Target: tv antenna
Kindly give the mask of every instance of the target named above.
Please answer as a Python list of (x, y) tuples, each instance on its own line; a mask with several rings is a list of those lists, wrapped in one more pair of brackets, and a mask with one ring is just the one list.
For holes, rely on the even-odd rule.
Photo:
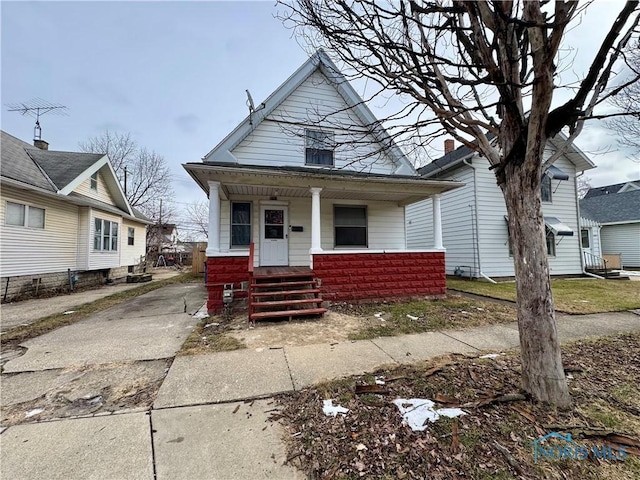
[(246, 89), (247, 98), (247, 102), (246, 103), (249, 109), (249, 121), (250, 125), (253, 125), (252, 117), (252, 113), (263, 109), (267, 106), (264, 102), (259, 105), (257, 109), (255, 108), (253, 99), (248, 89)]
[(28, 101), (14, 104), (5, 104), (10, 112), (20, 112), (23, 116), (27, 115), (37, 119), (34, 128), (34, 140), (41, 140), (41, 128), (39, 120), (41, 115), (48, 113), (52, 113), (56, 115), (68, 116), (66, 112), (67, 107), (59, 104), (54, 104), (39, 98), (35, 98)]

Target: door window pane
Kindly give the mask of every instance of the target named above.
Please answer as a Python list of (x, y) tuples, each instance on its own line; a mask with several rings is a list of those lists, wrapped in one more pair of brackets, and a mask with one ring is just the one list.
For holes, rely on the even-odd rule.
[(280, 209), (281, 210), (274, 210), (266, 209), (265, 212), (265, 224), (276, 225), (284, 225), (284, 211)]
[(265, 225), (265, 239), (284, 239), (284, 227), (281, 225)]

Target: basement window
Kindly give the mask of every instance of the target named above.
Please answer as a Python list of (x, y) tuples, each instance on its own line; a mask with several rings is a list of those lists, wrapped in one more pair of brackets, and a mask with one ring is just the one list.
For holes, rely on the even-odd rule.
[(367, 211), (366, 206), (342, 206), (334, 205), (334, 242), (336, 247), (367, 247), (368, 243), (367, 238)]

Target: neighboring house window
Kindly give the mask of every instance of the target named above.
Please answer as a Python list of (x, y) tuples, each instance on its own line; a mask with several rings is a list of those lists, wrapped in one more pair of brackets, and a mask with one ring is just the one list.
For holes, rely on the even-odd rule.
[(5, 223), (8, 225), (20, 226), (34, 228), (44, 229), (45, 225), (45, 210), (41, 208), (13, 202), (6, 201), (6, 214)]
[(334, 136), (333, 132), (325, 132), (317, 130), (305, 130), (306, 144), (306, 154), (305, 163), (308, 165), (319, 165), (334, 166), (334, 150), (335, 146), (334, 141)]
[(134, 245), (135, 235), (135, 228), (133, 227), (128, 227), (128, 244), (129, 246), (133, 246)]
[(589, 231), (588, 229), (581, 229), (581, 242), (582, 248), (590, 248), (590, 244)]
[(92, 176), (91, 174), (90, 182), (90, 186), (91, 190), (97, 191), (98, 189), (98, 172), (95, 172)]
[(547, 227), (545, 227), (546, 236), (547, 252), (548, 256), (556, 256), (555, 236), (551, 230)]
[(251, 239), (251, 202), (232, 202), (231, 207), (231, 246), (249, 246)]
[(334, 208), (334, 239), (336, 247), (367, 247), (367, 213), (366, 206), (336, 206)]
[(545, 174), (542, 178), (541, 187), (541, 200), (544, 202), (552, 202), (552, 194), (551, 181), (551, 177)]
[(94, 251), (117, 251), (118, 247), (118, 223), (97, 218), (94, 218)]

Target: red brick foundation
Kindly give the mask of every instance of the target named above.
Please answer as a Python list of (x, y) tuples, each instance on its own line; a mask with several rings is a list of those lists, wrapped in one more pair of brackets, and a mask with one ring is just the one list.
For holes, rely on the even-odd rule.
[(430, 295), (442, 295), (446, 293), (445, 261), (444, 252), (406, 253), (338, 254), (313, 254), (313, 274), (321, 280), (321, 291), (323, 299), (333, 301), (383, 300)]
[[(249, 280), (248, 265), (248, 256), (241, 256), (237, 257), (207, 257), (207, 270), (206, 287), (208, 292), (207, 309), (209, 313), (216, 313), (221, 311), (223, 307), (222, 295), (224, 284), (229, 283), (233, 283), (235, 288), (240, 288), (240, 283)], [(246, 292), (237, 292), (236, 297), (246, 296)]]

